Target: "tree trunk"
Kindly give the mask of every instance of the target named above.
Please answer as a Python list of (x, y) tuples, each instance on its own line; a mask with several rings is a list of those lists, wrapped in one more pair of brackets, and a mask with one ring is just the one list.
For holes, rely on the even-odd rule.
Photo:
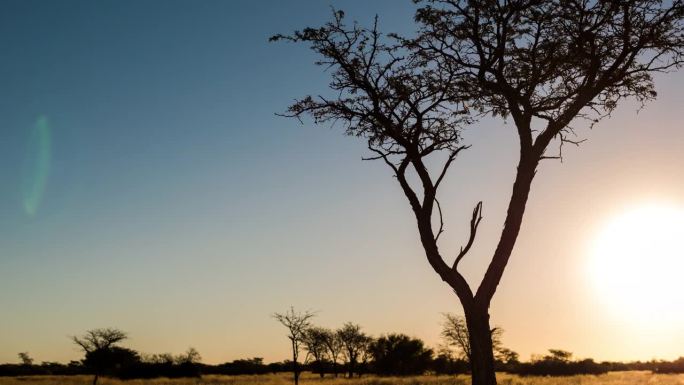
[(299, 376), (298, 372), (298, 368), (297, 355), (298, 351), (297, 346), (294, 339), (291, 340), (292, 345), (293, 359), (293, 367), (294, 385), (298, 385)]
[(293, 364), (294, 380), (294, 384), (297, 385), (298, 385), (299, 377), (298, 365), (297, 361), (294, 361)]
[(98, 374), (95, 374), (94, 377), (92, 384), (95, 385), (97, 385), (98, 380), (99, 376)]
[(471, 310), (465, 309), (466, 320), (469, 333), (469, 337), (471, 352), (470, 361), (473, 385), (496, 385), (495, 364), (490, 324), (489, 323), (489, 315), (487, 310)]

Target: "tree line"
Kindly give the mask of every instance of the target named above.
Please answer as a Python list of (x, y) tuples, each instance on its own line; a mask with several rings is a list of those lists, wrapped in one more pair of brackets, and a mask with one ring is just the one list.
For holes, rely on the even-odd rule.
[[(104, 376), (122, 379), (168, 377), (198, 377), (204, 374), (238, 375), (243, 374), (291, 373), (298, 380), (300, 373), (307, 371), (321, 376), (354, 378), (367, 374), (382, 376), (439, 375), (470, 374), (472, 370), (470, 359), (472, 352), (469, 344), (467, 324), (463, 316), (444, 314), (441, 333), (442, 341), (436, 349), (430, 348), (420, 339), (399, 333), (387, 333), (375, 338), (365, 333), (360, 325), (349, 322), (337, 329), (329, 329), (311, 324), (312, 312), (299, 313), (291, 309), (275, 318), (286, 326), (292, 324), (298, 327), (294, 333), (287, 327), (289, 343), (299, 349), (291, 359), (280, 362), (266, 363), (259, 357), (240, 359), (215, 365), (203, 364), (199, 352), (192, 347), (182, 354), (144, 354), (120, 345), (129, 337), (119, 329), (92, 329), (71, 340), (85, 353), (81, 360), (67, 363), (45, 362), (37, 364), (28, 352), (18, 352), (19, 364), (0, 364), (0, 376), (55, 375), (92, 375), (94, 385)], [(684, 373), (684, 357), (673, 361), (597, 362), (591, 359), (574, 359), (571, 352), (551, 348), (546, 355), (534, 355), (529, 362), (521, 362), (517, 353), (502, 345), (503, 328), (495, 327), (491, 331), (496, 360), (496, 370), (513, 374), (552, 376), (605, 373), (609, 371), (646, 370), (661, 373)]]

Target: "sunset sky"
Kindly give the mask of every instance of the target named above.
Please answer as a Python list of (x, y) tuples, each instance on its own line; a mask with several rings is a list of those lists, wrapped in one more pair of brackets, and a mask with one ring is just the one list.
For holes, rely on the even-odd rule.
[[(378, 13), (381, 31), (412, 34), (414, 5), (409, 0), (347, 1), (112, 1), (3, 0), (0, 9), (0, 362), (18, 362), (17, 353), (27, 351), (38, 361), (67, 361), (82, 358), (69, 337), (97, 327), (116, 327), (130, 333), (125, 345), (145, 353), (180, 353), (193, 345), (208, 364), (255, 356), (276, 362), (287, 358), (289, 346), (283, 328), (270, 315), (290, 307), (317, 311), (316, 324), (333, 328), (351, 320), (373, 335), (396, 331), (424, 339), (432, 347), (438, 346), (442, 312), (462, 312), (456, 297), (427, 264), (408, 203), (385, 163), (361, 161), (367, 154), (365, 142), (342, 135), (341, 129), (277, 117), (294, 98), (326, 91), (328, 77), (305, 46), (268, 42), (268, 36), (326, 22), (334, 5), (365, 25)], [(578, 129), (581, 147), (564, 146), (564, 161), (545, 161), (538, 170), (520, 237), (491, 309), (492, 323), (504, 329), (503, 343), (526, 359), (554, 347), (599, 360), (643, 360), (684, 356), (684, 247), (668, 240), (642, 251), (645, 236), (684, 240), (684, 132), (681, 121), (684, 92), (684, 72), (657, 76), (658, 99), (637, 113), (638, 105), (630, 100), (592, 130)], [(465, 129), (464, 140), (473, 146), (458, 158), (440, 195), (448, 232), (440, 238), (446, 255), (453, 255), (465, 241), (471, 208), (482, 199), (484, 219), (475, 246), (462, 265), (472, 287), (478, 284), (498, 239), (515, 171), (518, 140), (511, 123), (486, 119)]]

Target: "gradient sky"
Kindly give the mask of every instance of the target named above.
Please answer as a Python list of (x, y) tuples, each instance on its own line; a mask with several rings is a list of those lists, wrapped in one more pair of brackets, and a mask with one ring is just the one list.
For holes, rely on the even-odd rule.
[[(276, 117), (294, 97), (326, 91), (326, 77), (305, 47), (267, 41), (268, 36), (327, 21), (331, 4), (346, 11), (349, 17), (367, 23), (377, 12), (383, 31), (411, 33), (413, 5), (410, 1), (67, 1), (3, 0), (0, 9), (0, 362), (15, 362), (17, 352), (28, 351), (38, 361), (67, 361), (81, 356), (68, 337), (96, 327), (118, 327), (131, 334), (127, 346), (147, 353), (179, 353), (194, 345), (209, 364), (256, 356), (272, 361), (288, 358), (288, 345), (281, 327), (269, 314), (293, 307), (318, 311), (316, 323), (334, 328), (349, 320), (360, 323), (368, 333), (405, 332), (437, 346), (442, 312), (461, 312), (455, 296), (426, 263), (408, 204), (384, 164), (363, 161), (365, 144), (341, 135), (340, 130)], [(580, 357), (627, 360), (684, 356), (684, 317), (668, 324), (655, 322), (668, 314), (652, 314), (653, 324), (636, 323), (630, 313), (605, 305), (612, 300), (598, 293), (587, 272), (593, 241), (605, 222), (631, 208), (654, 203), (684, 208), (684, 131), (681, 126), (684, 73), (658, 76), (659, 99), (637, 114), (634, 102), (624, 103), (611, 119), (579, 134), (590, 139), (579, 148), (565, 148), (565, 163), (550, 161), (539, 168), (520, 239), (491, 309), (493, 323), (505, 328), (504, 343), (526, 359), (549, 348), (568, 349)], [(448, 225), (443, 247), (453, 254), (464, 239), (471, 206), (483, 199), (485, 218), (475, 248), (462, 265), (470, 282), (479, 282), (501, 226), (515, 167), (517, 141), (512, 125), (487, 119), (467, 129), (465, 139), (474, 146), (457, 161), (441, 197)]]

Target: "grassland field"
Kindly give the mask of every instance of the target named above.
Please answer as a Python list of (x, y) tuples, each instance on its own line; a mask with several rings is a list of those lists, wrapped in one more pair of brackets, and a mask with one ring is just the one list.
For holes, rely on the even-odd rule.
[[(589, 375), (583, 375), (560, 377), (523, 377), (501, 373), (497, 375), (499, 385), (680, 385), (684, 385), (684, 374), (655, 374), (645, 371), (631, 371), (629, 372), (613, 372), (597, 376)], [(211, 375), (189, 379), (170, 379), (164, 378), (140, 380), (129, 380), (125, 381), (107, 378), (101, 378), (97, 383), (101, 385), (288, 385), (292, 384), (292, 376), (286, 373), (279, 374), (229, 376)], [(469, 377), (464, 375), (452, 376), (431, 376), (427, 375), (411, 377), (385, 377), (367, 376), (351, 379), (326, 377), (322, 379), (317, 375), (304, 373), (300, 380), (300, 385), (468, 385), (470, 381)], [(91, 385), (93, 376), (27, 376), (25, 377), (0, 377), (0, 385)]]

